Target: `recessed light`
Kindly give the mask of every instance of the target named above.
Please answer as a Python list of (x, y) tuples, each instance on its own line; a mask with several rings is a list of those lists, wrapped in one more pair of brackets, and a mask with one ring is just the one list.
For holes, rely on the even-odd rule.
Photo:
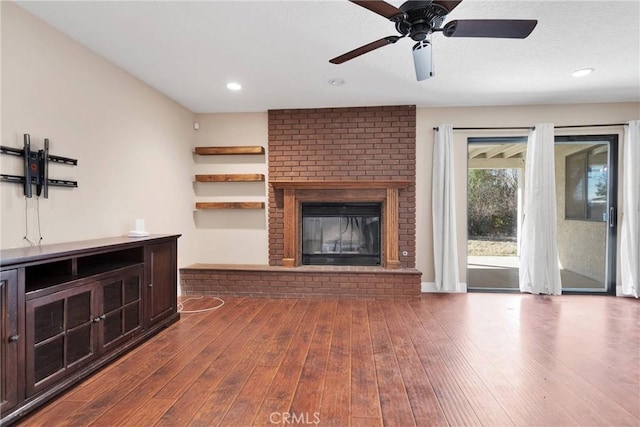
[(345, 82), (343, 79), (339, 78), (332, 78), (328, 80), (329, 84), (333, 86), (341, 86), (345, 84)]
[(236, 91), (238, 91), (242, 89), (242, 87), (239, 83), (233, 82), (231, 82), (226, 85), (226, 86), (229, 90)]
[(591, 68), (586, 68), (578, 70), (574, 71), (571, 75), (576, 78), (581, 77), (587, 76), (589, 75), (595, 71), (595, 69)]

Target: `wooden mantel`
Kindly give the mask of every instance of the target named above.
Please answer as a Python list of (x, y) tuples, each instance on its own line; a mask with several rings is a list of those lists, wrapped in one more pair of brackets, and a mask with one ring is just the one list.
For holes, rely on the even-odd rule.
[(284, 224), (284, 252), (282, 262), (283, 267), (295, 267), (301, 264), (301, 251), (299, 235), (301, 230), (300, 223), (301, 202), (378, 202), (382, 204), (383, 238), (383, 267), (390, 269), (398, 269), (400, 265), (398, 249), (398, 196), (399, 190), (410, 186), (414, 182), (407, 180), (273, 180), (269, 182), (275, 190), (283, 190)]
[(270, 183), (275, 189), (347, 189), (372, 189), (405, 188), (411, 185), (412, 181), (406, 180), (334, 180), (271, 180)]

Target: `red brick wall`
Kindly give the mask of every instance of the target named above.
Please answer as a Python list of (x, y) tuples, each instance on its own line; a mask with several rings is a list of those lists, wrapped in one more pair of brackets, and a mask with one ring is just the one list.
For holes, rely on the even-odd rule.
[[(399, 192), (399, 256), (401, 268), (415, 268), (415, 234), (416, 106), (383, 106), (370, 107), (281, 110), (269, 110), (268, 115), (269, 137), (268, 154), (269, 180), (387, 180), (392, 179), (411, 180), (414, 184)], [(269, 191), (269, 265), (280, 265), (283, 257), (283, 214), (282, 201), (270, 186)], [(407, 250), (407, 257), (401, 254)]]
[(226, 295), (250, 297), (289, 298), (339, 298), (412, 300), (420, 297), (420, 289), (421, 273), (416, 270), (401, 270), (369, 271), (365, 268), (360, 271), (347, 271), (341, 270), (333, 272), (325, 268), (321, 271), (314, 269), (291, 269), (280, 267), (256, 266), (245, 268), (241, 266), (232, 269), (228, 266), (217, 268), (213, 265), (209, 267), (181, 268), (180, 273), (181, 292), (185, 295), (210, 295), (215, 296)]

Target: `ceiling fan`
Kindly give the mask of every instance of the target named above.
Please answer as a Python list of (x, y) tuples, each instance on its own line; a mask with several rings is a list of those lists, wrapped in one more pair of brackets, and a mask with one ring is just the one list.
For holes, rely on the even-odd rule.
[(331, 63), (340, 64), (374, 50), (394, 43), (407, 36), (418, 43), (413, 46), (413, 56), (417, 80), (421, 81), (433, 76), (431, 53), (431, 43), (428, 39), (433, 32), (440, 32), (447, 37), (471, 37), (524, 39), (531, 33), (537, 24), (537, 20), (495, 19), (482, 20), (478, 19), (452, 20), (443, 26), (446, 16), (463, 1), (439, 0), (407, 1), (398, 8), (382, 0), (348, 0), (386, 18), (395, 23), (395, 27), (400, 35), (391, 35), (365, 45), (330, 60)]

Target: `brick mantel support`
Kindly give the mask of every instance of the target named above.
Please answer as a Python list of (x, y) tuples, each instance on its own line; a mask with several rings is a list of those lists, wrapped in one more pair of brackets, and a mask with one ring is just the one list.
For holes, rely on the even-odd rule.
[(400, 265), (398, 250), (398, 212), (399, 208), (398, 195), (400, 189), (407, 187), (412, 183), (406, 180), (338, 181), (271, 181), (274, 190), (283, 190), (284, 224), (284, 255), (282, 261), (282, 267), (295, 267), (300, 265), (301, 256), (300, 239), (300, 211), (302, 202), (378, 202), (382, 204), (383, 210), (383, 251), (382, 265), (388, 269), (398, 269)]

